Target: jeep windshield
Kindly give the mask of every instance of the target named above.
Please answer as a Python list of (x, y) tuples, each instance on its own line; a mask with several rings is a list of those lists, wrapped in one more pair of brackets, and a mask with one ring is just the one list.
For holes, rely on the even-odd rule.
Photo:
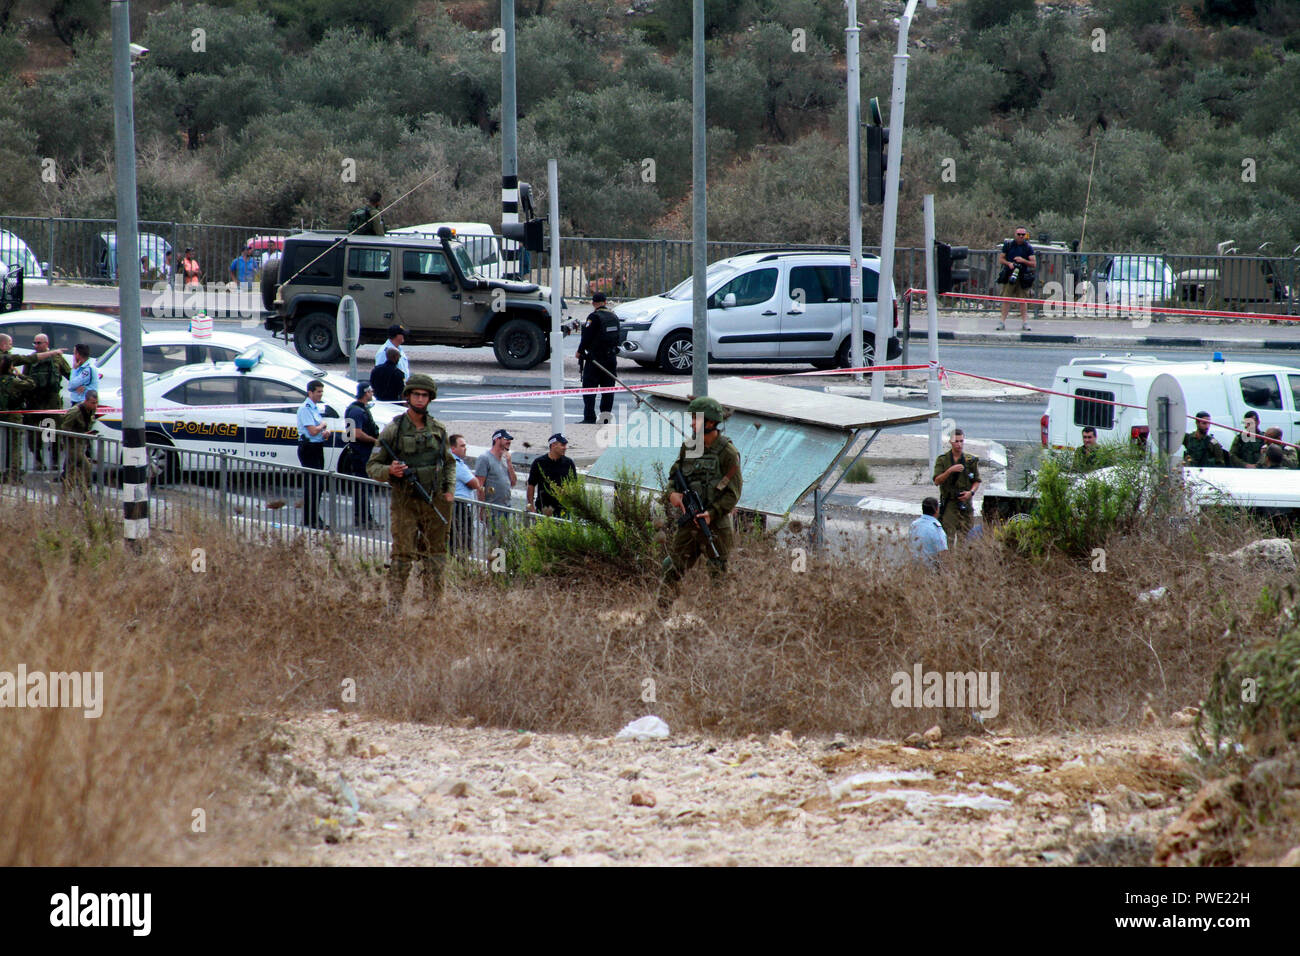
[(467, 276), (473, 276), (477, 278), (484, 278), (481, 274), (477, 266), (471, 259), (464, 246), (459, 242), (451, 242), (449, 245), (453, 255), (462, 272)]
[[(736, 267), (724, 260), (710, 264), (706, 271), (706, 292), (738, 271)], [(693, 291), (693, 275), (671, 290), (663, 294), (664, 298), (681, 301), (691, 299)]]

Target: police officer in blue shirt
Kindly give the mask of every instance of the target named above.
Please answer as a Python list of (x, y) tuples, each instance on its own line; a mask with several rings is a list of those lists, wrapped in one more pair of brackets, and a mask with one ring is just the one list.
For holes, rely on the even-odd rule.
[(329, 429), (323, 422), (321, 402), (325, 385), (319, 379), (308, 382), (308, 397), (297, 412), (297, 426), (299, 438), (298, 457), (301, 465), (316, 472), (304, 476), (303, 522), (308, 527), (323, 530), (327, 527), (318, 514), (321, 489), (321, 478), (319, 473), (324, 471), (324, 445), (329, 436)]
[(910, 545), (915, 556), (925, 561), (933, 569), (938, 566), (939, 554), (948, 550), (947, 537), (938, 519), (939, 503), (935, 497), (926, 497), (922, 503), (922, 515), (913, 521), (910, 528)]

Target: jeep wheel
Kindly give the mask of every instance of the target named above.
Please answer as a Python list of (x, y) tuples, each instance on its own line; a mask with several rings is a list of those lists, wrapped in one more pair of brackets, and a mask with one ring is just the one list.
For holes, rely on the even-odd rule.
[(269, 312), (275, 311), (274, 304), (278, 274), (281, 258), (278, 253), (269, 257), (262, 267), (260, 279), (260, 292), (264, 309)]
[(527, 370), (535, 367), (543, 361), (546, 351), (546, 341), (541, 329), (536, 323), (526, 319), (515, 318), (507, 321), (498, 329), (494, 336), (494, 352), (498, 362), (505, 368), (513, 370)]
[(294, 334), (295, 348), (302, 357), (314, 363), (327, 363), (336, 361), (343, 356), (336, 335), (336, 317), (326, 312), (312, 312), (297, 322)]
[(679, 330), (666, 337), (659, 350), (659, 365), (666, 372), (673, 374), (690, 374), (693, 369), (693, 340), (691, 331)]
[[(837, 365), (841, 368), (852, 368), (851, 337), (846, 337), (837, 354)], [(863, 349), (863, 358), (864, 366), (869, 366), (873, 363), (874, 355), (874, 336), (864, 334), (862, 339)]]

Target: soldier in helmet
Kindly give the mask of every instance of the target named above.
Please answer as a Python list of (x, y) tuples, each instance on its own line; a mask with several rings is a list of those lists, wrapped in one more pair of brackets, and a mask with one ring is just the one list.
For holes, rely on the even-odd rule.
[(678, 527), (670, 543), (670, 556), (665, 560), (661, 601), (670, 602), (682, 577), (703, 553), (707, 556), (711, 573), (725, 573), (728, 555), (733, 545), (734, 529), (732, 515), (742, 492), (741, 459), (735, 446), (717, 427), (727, 416), (718, 401), (707, 396), (691, 400), (688, 408), (694, 440), (683, 444), (670, 471), (667, 492), (669, 517), (676, 518), (685, 512), (684, 497), (674, 484), (673, 473), (680, 472), (692, 490), (697, 493), (705, 510), (697, 519), (710, 527), (719, 556), (714, 559), (697, 522)]
[[(436, 601), (441, 595), (447, 552), (448, 531), (456, 480), (455, 462), (444, 426), (428, 415), (429, 405), (436, 396), (436, 383), (427, 374), (415, 373), (406, 382), (402, 394), (408, 405), (407, 411), (384, 428), (367, 464), (367, 475), (377, 481), (392, 483), (391, 530), (393, 541), (390, 587), (390, 608), (400, 608), (413, 560), (424, 560), (432, 600)], [(414, 476), (434, 500), (434, 506), (424, 503), (408, 478)], [(395, 459), (384, 446), (400, 457)]]

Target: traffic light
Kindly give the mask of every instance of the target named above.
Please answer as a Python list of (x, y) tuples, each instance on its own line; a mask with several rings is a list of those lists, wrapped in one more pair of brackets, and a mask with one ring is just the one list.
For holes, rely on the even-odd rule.
[(866, 127), (867, 155), (867, 195), (866, 200), (869, 205), (878, 205), (883, 203), (885, 188), (884, 178), (887, 156), (888, 130), (880, 126), (870, 125)]
[(954, 269), (953, 264), (968, 258), (969, 251), (967, 247), (953, 246), (935, 239), (936, 293), (941, 295), (951, 292), (955, 285), (967, 282), (970, 277), (970, 270), (962, 268)]
[(533, 218), (520, 223), (505, 223), (502, 227), (502, 234), (504, 238), (516, 241), (522, 244), (525, 249), (532, 252), (545, 252), (545, 220), (540, 218)]

